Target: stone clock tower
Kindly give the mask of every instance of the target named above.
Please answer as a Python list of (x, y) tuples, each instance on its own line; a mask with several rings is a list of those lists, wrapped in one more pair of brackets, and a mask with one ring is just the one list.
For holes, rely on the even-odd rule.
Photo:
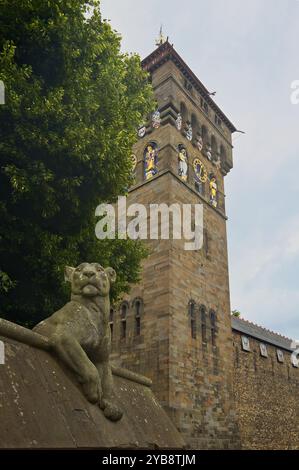
[(113, 339), (113, 359), (121, 365), (152, 378), (154, 392), (192, 449), (240, 447), (232, 393), (232, 342), (227, 247), (224, 178), (232, 167), (232, 134), (236, 129), (212, 99), (208, 91), (167, 40), (144, 60), (142, 65), (150, 74), (157, 102), (157, 111), (138, 130), (139, 139), (133, 150), (132, 157), (135, 163), (135, 181), (130, 189), (127, 203), (156, 204), (202, 204), (204, 216), (204, 240), (202, 249), (186, 252), (183, 240), (148, 240), (150, 253), (144, 264), (140, 283), (132, 288), (118, 308), (111, 312), (111, 327)]

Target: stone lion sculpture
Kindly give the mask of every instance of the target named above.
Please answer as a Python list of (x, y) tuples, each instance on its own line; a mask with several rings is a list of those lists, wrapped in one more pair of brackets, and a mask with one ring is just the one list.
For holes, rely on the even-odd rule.
[[(116, 273), (111, 267), (104, 269), (99, 263), (82, 263), (77, 268), (65, 267), (65, 279), (71, 283), (71, 301), (49, 317), (35, 326), (32, 331), (11, 323), (5, 320), (0, 320), (0, 334), (7, 335), (12, 338), (41, 348), (54, 351), (63, 362), (67, 366), (73, 371), (82, 387), (85, 396), (91, 403), (98, 404), (107, 418), (117, 422), (122, 416), (122, 411), (113, 403), (112, 398), (113, 385), (111, 367), (109, 359), (111, 344), (111, 336), (109, 323), (110, 305), (110, 299), (109, 295), (111, 286), (116, 281)], [(48, 341), (41, 341), (44, 337)]]

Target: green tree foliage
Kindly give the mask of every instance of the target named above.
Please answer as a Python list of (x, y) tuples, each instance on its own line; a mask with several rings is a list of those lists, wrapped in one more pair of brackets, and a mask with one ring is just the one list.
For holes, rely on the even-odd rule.
[(68, 299), (69, 293), (62, 283), (64, 265), (77, 265), (81, 261), (97, 261), (116, 268), (119, 276), (114, 293), (115, 298), (128, 288), (128, 283), (137, 281), (140, 263), (146, 252), (140, 243), (131, 241), (97, 241), (94, 232), (96, 221), (94, 214), (97, 204), (106, 201), (114, 201), (117, 195), (124, 194), (130, 184), (131, 166), (131, 149), (136, 137), (136, 128), (153, 108), (153, 94), (137, 55), (125, 55), (120, 52), (120, 37), (101, 16), (98, 1), (70, 0), (0, 0), (0, 78), (5, 84), (6, 103), (0, 109), (0, 315), (30, 326), (50, 314)]
[(241, 312), (237, 310), (233, 310), (232, 312), (232, 316), (234, 316), (238, 318), (241, 317)]

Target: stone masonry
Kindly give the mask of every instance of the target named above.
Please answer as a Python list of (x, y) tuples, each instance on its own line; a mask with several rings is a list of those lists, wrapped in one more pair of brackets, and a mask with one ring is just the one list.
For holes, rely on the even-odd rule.
[[(111, 313), (111, 328), (113, 332), (113, 358), (118, 364), (152, 379), (154, 392), (191, 449), (278, 448), (299, 448), (298, 413), (298, 369), (290, 363), (290, 340), (282, 340), (279, 336), (231, 316), (228, 268), (224, 178), (232, 167), (232, 134), (236, 129), (211, 98), (210, 94), (169, 43), (165, 42), (143, 61), (143, 68), (149, 72), (154, 90), (161, 122), (155, 127), (150, 116), (132, 151), (137, 160), (134, 183), (130, 189), (127, 204), (142, 203), (149, 209), (149, 204), (200, 203), (204, 207), (204, 232), (203, 247), (196, 251), (184, 251), (183, 240), (148, 240), (150, 255), (144, 262), (141, 280)], [(145, 177), (145, 149), (149, 143), (158, 148), (157, 173), (147, 181)], [(178, 157), (180, 145), (185, 148), (188, 158), (188, 174), (185, 181), (179, 176)], [(207, 180), (200, 185), (193, 163), (197, 158), (205, 168)], [(217, 208), (211, 203), (209, 182), (213, 176), (217, 183)], [(243, 335), (249, 338), (252, 348), (251, 352), (245, 352), (241, 345)], [(261, 341), (266, 342), (269, 358), (258, 355)], [(277, 361), (277, 348), (285, 352), (285, 364)], [(182, 126), (177, 124), (181, 118)]]

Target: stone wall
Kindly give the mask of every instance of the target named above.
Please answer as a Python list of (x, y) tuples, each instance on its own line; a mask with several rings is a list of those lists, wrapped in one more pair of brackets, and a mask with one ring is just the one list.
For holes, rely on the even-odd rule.
[(260, 351), (260, 341), (250, 337), (250, 352), (243, 352), (241, 342), (241, 333), (234, 331), (233, 337), (234, 349), (234, 394), (238, 417), (242, 445), (242, 449), (299, 449), (299, 369), (294, 368), (291, 362), (291, 355), (289, 351), (283, 350), (284, 362), (280, 363), (277, 358), (277, 347), (267, 343), (268, 357), (262, 357)]
[[(147, 242), (152, 254), (144, 263), (141, 282), (137, 286), (133, 286), (129, 296), (124, 298), (128, 303), (127, 331), (126, 338), (120, 338), (120, 311), (116, 308), (113, 329), (113, 356), (122, 366), (150, 377), (153, 381), (153, 391), (191, 448), (240, 448), (232, 395), (232, 378), (233, 370), (228, 275), (225, 216), (205, 203), (204, 208), (204, 224), (209, 243), (203, 249), (195, 251), (185, 251), (183, 247), (184, 240), (160, 240)], [(170, 170), (160, 174), (152, 180), (130, 191), (128, 203), (137, 202), (145, 204), (163, 202), (169, 205), (174, 202), (194, 204), (201, 201), (199, 195), (186, 185)], [(134, 326), (134, 313), (133, 302), (136, 297), (143, 299), (143, 310), (141, 318), (141, 334), (137, 337)], [(189, 311), (189, 300), (195, 301), (195, 321), (196, 337), (192, 338)], [(212, 340), (212, 327), (210, 320), (210, 311), (216, 312), (215, 345)], [(204, 337), (200, 309), (203, 304), (206, 308), (206, 320)], [(167, 132), (167, 125), (162, 131)]]
[(85, 398), (79, 386), (71, 373), (50, 354), (6, 338), (0, 337), (5, 346), (5, 364), (0, 366), (0, 448), (158, 448), (184, 448), (184, 442), (147, 385), (115, 375), (114, 380), (115, 400), (124, 411), (124, 415), (119, 422), (114, 423), (105, 418), (98, 406), (90, 404)]
[[(189, 120), (196, 115), (199, 122), (205, 125), (209, 135), (216, 134), (218, 140), (226, 146), (231, 168), (231, 138), (226, 128), (215, 128), (209, 116), (200, 109), (200, 98), (197, 93), (191, 94), (184, 87), (184, 74), (172, 61), (167, 61), (153, 71), (152, 82), (163, 117), (165, 109), (169, 110), (159, 129), (147, 129), (147, 133), (132, 149), (137, 158), (136, 178), (128, 196), (128, 204), (141, 203), (148, 208), (148, 204), (202, 204), (204, 208), (204, 247), (195, 251), (186, 251), (183, 246), (186, 240), (149, 240), (150, 257), (144, 262), (141, 281), (137, 286), (133, 286), (129, 296), (123, 298), (128, 303), (127, 330), (126, 339), (120, 336), (121, 321), (120, 310), (116, 308), (113, 329), (113, 356), (122, 366), (150, 377), (153, 382), (153, 391), (191, 448), (195, 449), (218, 448), (235, 448), (240, 446), (232, 393), (232, 381), (233, 371), (226, 228), (224, 185), (224, 172), (218, 168), (201, 152), (178, 131), (171, 119), (171, 113), (180, 109), (181, 103), (185, 104)], [(195, 176), (193, 164), (195, 158), (199, 158), (204, 164), (208, 173), (217, 174), (218, 194), (218, 208), (213, 208), (210, 203), (208, 182), (205, 183), (205, 195), (195, 190)], [(152, 140), (159, 148), (158, 173), (151, 181), (144, 181), (143, 168), (144, 148)], [(188, 154), (188, 180), (184, 183), (178, 176), (178, 144), (184, 144)], [(143, 313), (141, 319), (141, 335), (135, 335), (133, 302), (139, 296), (143, 302)], [(195, 305), (195, 338), (191, 334), (189, 307), (191, 300)], [(210, 313), (214, 311), (217, 317), (213, 343)], [(206, 308), (206, 322), (202, 326), (201, 305)]]

